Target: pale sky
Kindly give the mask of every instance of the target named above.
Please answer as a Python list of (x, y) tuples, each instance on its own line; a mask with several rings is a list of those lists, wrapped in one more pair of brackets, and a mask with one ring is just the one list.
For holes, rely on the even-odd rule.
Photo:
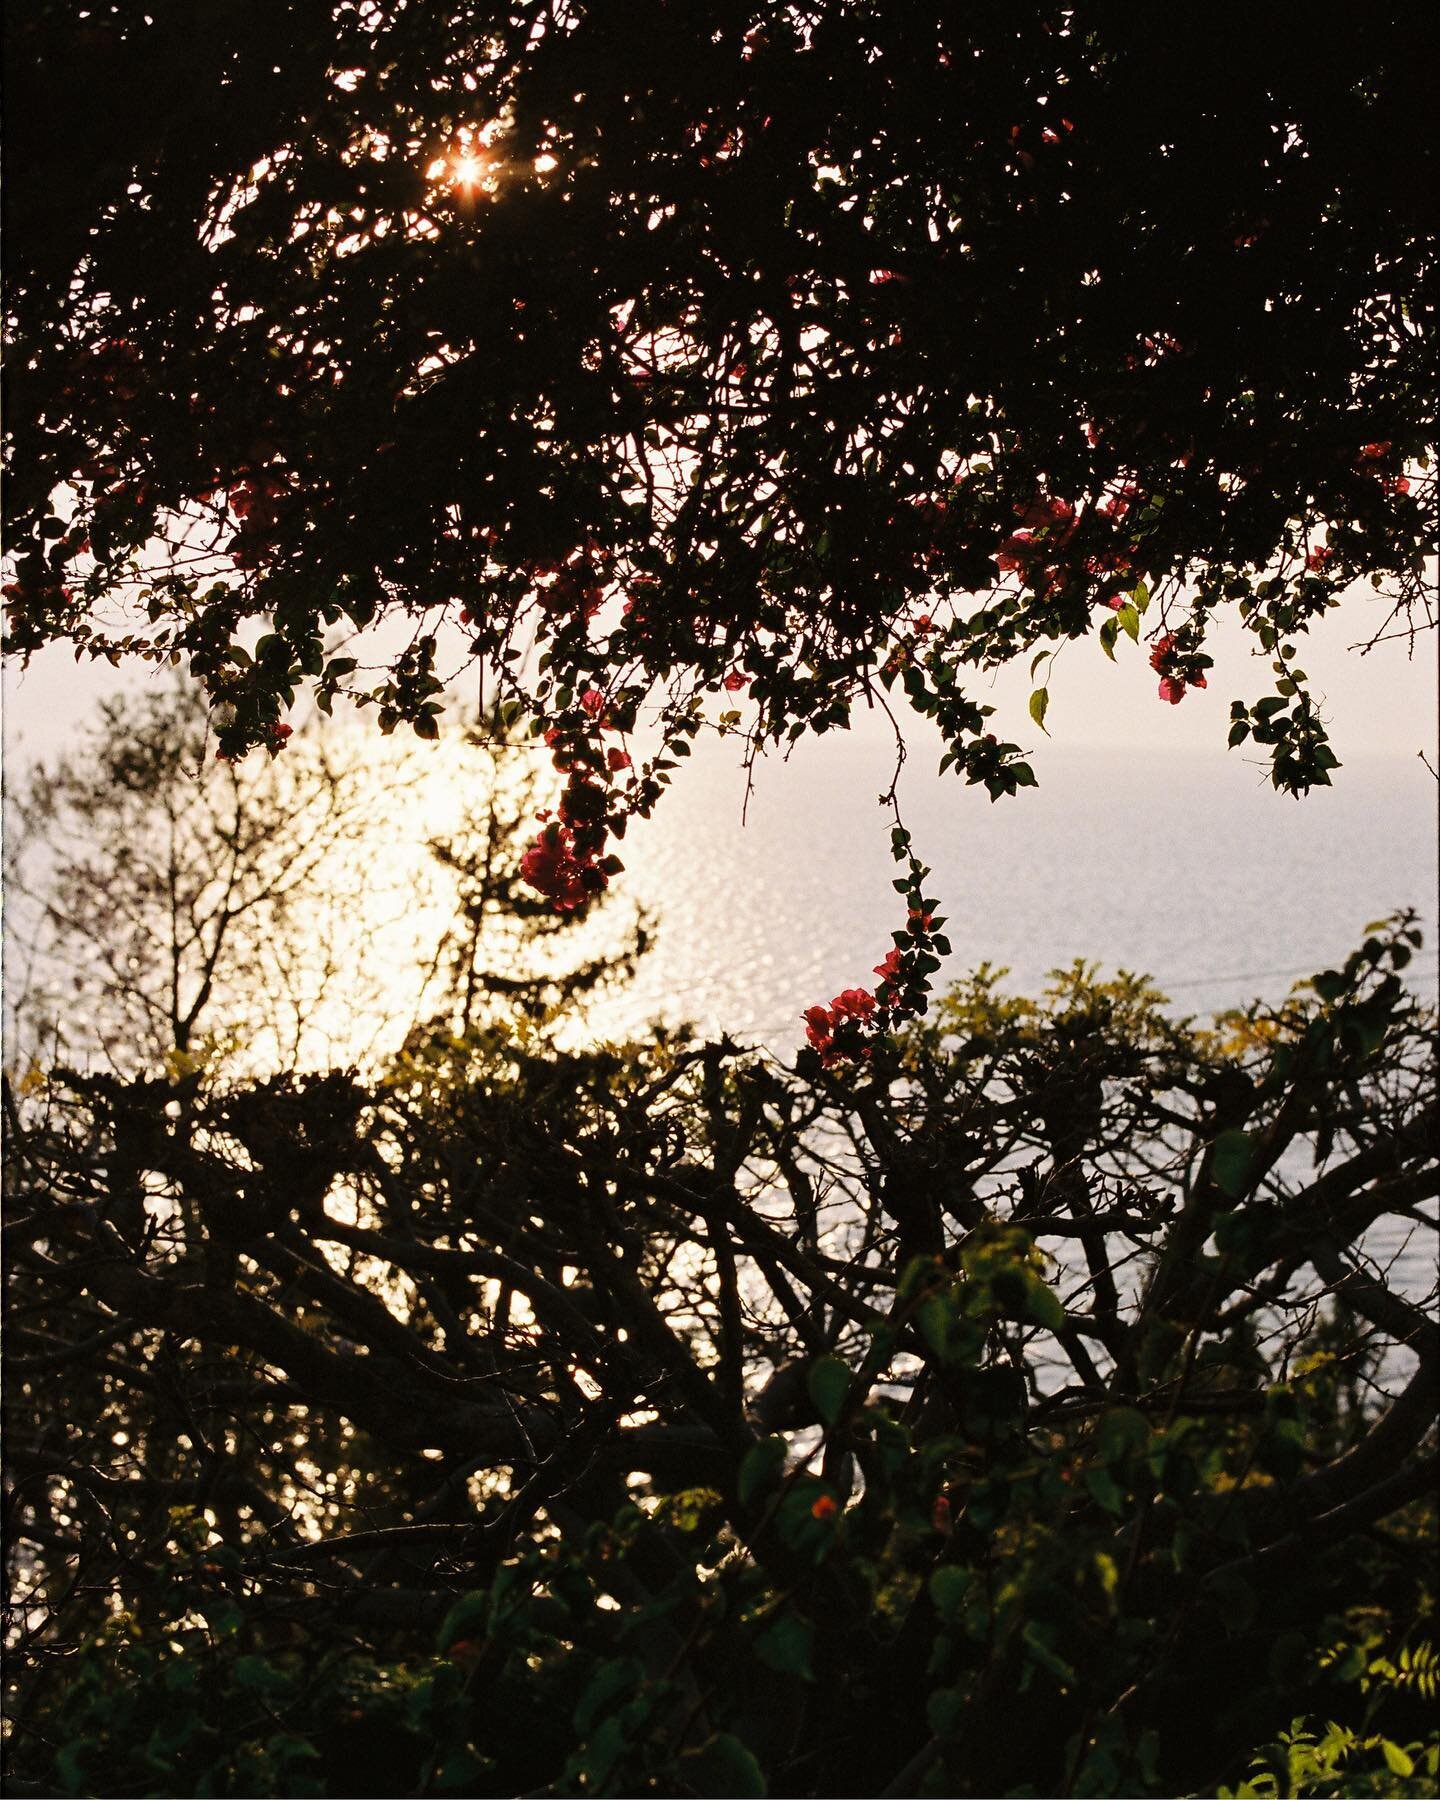
[[(1216, 660), (1207, 691), (1191, 690), (1177, 707), (1159, 701), (1146, 647), (1121, 638), (1111, 665), (1094, 638), (1064, 644), (1053, 668), (1034, 679), (1048, 681), (1050, 742), (1045, 744), (1027, 716), (1028, 667), (1017, 663), (994, 679), (971, 677), (968, 691), (997, 705), (996, 734), (1038, 749), (1048, 762), (1068, 744), (1152, 752), (1207, 749), (1223, 756), (1231, 698), (1257, 699), (1269, 690), (1268, 660), (1251, 656), (1254, 641), (1230, 618), (1214, 631), (1206, 647)], [(1436, 633), (1421, 633), (1412, 652), (1404, 641), (1385, 642), (1364, 656), (1349, 647), (1384, 617), (1380, 604), (1364, 598), (1340, 606), (1302, 642), (1300, 662), (1310, 677), (1342, 763), (1363, 754), (1425, 755), (1436, 762), (1437, 714)], [(28, 673), (7, 664), (4, 682), (4, 745), (13, 776), (32, 759), (61, 749), (92, 716), (100, 700), (127, 684), (156, 678), (146, 664), (121, 673), (104, 664), (76, 663), (72, 648), (53, 646), (34, 659)], [(925, 736), (915, 720), (917, 745)], [(470, 683), (456, 689), (468, 698)]]

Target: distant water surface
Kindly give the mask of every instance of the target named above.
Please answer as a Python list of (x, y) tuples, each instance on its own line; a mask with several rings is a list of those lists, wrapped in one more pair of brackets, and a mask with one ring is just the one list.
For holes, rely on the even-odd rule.
[[(937, 985), (985, 961), (1010, 967), (1009, 989), (1033, 994), (1051, 970), (1081, 958), (1152, 975), (1177, 1012), (1204, 1016), (1253, 998), (1282, 999), (1297, 979), (1340, 961), (1361, 941), (1364, 926), (1404, 905), (1418, 908), (1426, 942), (1409, 973), (1415, 990), (1435, 999), (1437, 884), (1436, 784), (1418, 758), (1360, 757), (1336, 774), (1336, 785), (1298, 801), (1275, 793), (1256, 766), (1207, 751), (1143, 755), (1072, 747), (1035, 760), (1042, 786), (992, 805), (983, 792), (931, 777), (919, 763), (902, 788), (904, 817), (931, 876), (954, 951)], [(699, 750), (652, 821), (626, 843), (626, 888), (655, 914), (658, 937), (632, 988), (593, 1007), (591, 1029), (618, 1037), (658, 1017), (786, 1051), (803, 1039), (802, 1009), (854, 984), (869, 986), (905, 904), (894, 891), (885, 816), (875, 802), (894, 764), (875, 735), (815, 744), (788, 764), (762, 767), (743, 823), (745, 777), (724, 743)], [(1389, 1219), (1367, 1237), (1367, 1252), (1417, 1299), (1431, 1291), (1436, 1272), (1434, 1232)]]
[[(1071, 747), (1036, 763), (1042, 785), (996, 803), (955, 779), (934, 779), (916, 757), (901, 786), (903, 816), (931, 876), (954, 952), (940, 982), (987, 960), (1010, 967), (1016, 990), (1036, 991), (1049, 971), (1080, 957), (1151, 974), (1180, 1011), (1204, 1014), (1253, 997), (1281, 998), (1294, 980), (1345, 957), (1369, 922), (1405, 905), (1419, 908), (1427, 944), (1413, 971), (1417, 987), (1434, 994), (1437, 870), (1436, 784), (1417, 757), (1355, 758), (1332, 787), (1298, 801), (1275, 793), (1254, 764), (1206, 751), (1143, 755)], [(729, 744), (702, 746), (656, 812), (626, 843), (626, 888), (656, 915), (658, 936), (632, 990), (596, 1006), (593, 1025), (617, 1033), (656, 1016), (783, 1047), (800, 1040), (802, 1010), (847, 986), (866, 985), (903, 917), (879, 795), (894, 761), (875, 733), (809, 745), (788, 764), (762, 764), (744, 820), (745, 777)]]

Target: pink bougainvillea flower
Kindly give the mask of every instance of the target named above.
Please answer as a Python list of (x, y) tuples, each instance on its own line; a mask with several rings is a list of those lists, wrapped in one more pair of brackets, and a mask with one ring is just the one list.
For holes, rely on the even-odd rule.
[(825, 1007), (817, 1005), (807, 1009), (803, 1016), (806, 1023), (806, 1037), (811, 1047), (823, 1053), (828, 1049), (832, 1036), (832, 1022), (830, 1013)]
[(552, 901), (557, 911), (572, 911), (586, 904), (609, 881), (605, 871), (596, 865), (592, 857), (582, 857), (576, 853), (573, 836), (565, 826), (551, 823), (521, 857), (520, 868), (522, 879)]
[(738, 692), (742, 690), (748, 685), (746, 677), (736, 671), (732, 671), (724, 677), (723, 686), (729, 692)]
[(617, 772), (631, 767), (632, 760), (629, 754), (621, 749), (612, 747), (607, 750), (606, 759), (608, 769), (612, 772)]
[(896, 947), (889, 950), (881, 965), (876, 965), (873, 972), (887, 982), (898, 979), (902, 972), (901, 965), (901, 950)]
[(1164, 676), (1159, 683), (1158, 693), (1161, 699), (1171, 704), (1177, 704), (1183, 699), (1186, 685), (1184, 681), (1178, 678), (1170, 676)]
[(597, 689), (592, 687), (587, 689), (580, 695), (580, 704), (591, 717), (597, 717), (605, 708), (605, 696)]

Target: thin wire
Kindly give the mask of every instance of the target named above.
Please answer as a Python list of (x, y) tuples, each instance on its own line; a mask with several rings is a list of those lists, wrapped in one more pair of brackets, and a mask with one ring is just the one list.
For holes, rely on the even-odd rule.
[[(1268, 979), (1291, 975), (1313, 975), (1316, 971), (1314, 963), (1294, 967), (1254, 972), (1188, 978), (1178, 981), (1161, 981), (1160, 985), (1166, 988), (1181, 988), (1225, 982), (1235, 982)], [(1431, 959), (1437, 955), (1437, 951), (1433, 949), (1416, 952), (1412, 960), (1423, 961)]]

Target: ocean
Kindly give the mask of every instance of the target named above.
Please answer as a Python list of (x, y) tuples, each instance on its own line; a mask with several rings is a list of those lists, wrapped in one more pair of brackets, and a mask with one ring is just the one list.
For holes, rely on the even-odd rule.
[[(937, 985), (984, 961), (1008, 967), (1016, 991), (1037, 991), (1049, 971), (1080, 958), (1151, 975), (1180, 1012), (1204, 1015), (1255, 997), (1282, 998), (1293, 981), (1336, 962), (1360, 943), (1365, 925), (1405, 905), (1419, 909), (1427, 943), (1412, 968), (1417, 988), (1435, 995), (1437, 888), (1436, 781), (1418, 757), (1357, 757), (1335, 775), (1335, 786), (1299, 801), (1276, 793), (1257, 764), (1222, 750), (1143, 753), (1062, 745), (1034, 758), (1041, 786), (992, 804), (984, 792), (932, 774), (936, 758), (913, 753), (901, 783), (902, 815), (931, 878), (953, 951)], [(802, 1010), (849, 986), (867, 986), (905, 913), (889, 854), (888, 815), (875, 803), (893, 768), (893, 752), (877, 730), (806, 744), (789, 761), (760, 764), (746, 809), (746, 776), (731, 742), (700, 746), (649, 824), (638, 825), (625, 846), (623, 888), (655, 917), (657, 939), (632, 988), (593, 1007), (593, 1029), (620, 1033), (655, 1016), (783, 1049), (802, 1039)]]

